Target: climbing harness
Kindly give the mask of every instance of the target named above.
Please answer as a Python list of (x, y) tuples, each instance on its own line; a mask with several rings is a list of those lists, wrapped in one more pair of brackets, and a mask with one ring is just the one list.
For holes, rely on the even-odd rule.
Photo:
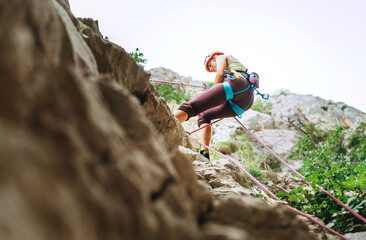
[[(240, 119), (241, 115), (251, 106), (253, 99), (254, 95), (253, 93), (254, 89), (257, 93), (257, 94), (261, 95), (263, 99), (268, 99), (269, 95), (266, 96), (258, 92), (257, 88), (259, 88), (259, 77), (257, 73), (253, 72), (249, 74), (247, 72), (231, 70), (231, 72), (229, 71), (225, 71), (226, 74), (225, 77), (232, 81), (238, 78), (243, 78), (247, 80), (249, 84), (249, 86), (245, 89), (234, 93), (231, 86), (228, 82), (223, 82), (224, 89), (226, 94), (226, 99), (229, 103), (233, 111), (237, 114)], [(235, 97), (233, 96), (235, 95), (246, 91), (250, 89), (252, 94), (251, 99), (248, 105), (243, 109), (241, 108), (234, 102), (231, 100)]]

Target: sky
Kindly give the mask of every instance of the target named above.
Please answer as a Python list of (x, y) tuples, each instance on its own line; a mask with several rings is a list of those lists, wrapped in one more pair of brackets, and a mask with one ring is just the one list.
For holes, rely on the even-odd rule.
[(337, 102), (343, 102), (366, 113), (366, 1), (362, 0), (212, 0), (178, 0), (69, 0), (72, 12), (77, 17), (88, 17), (98, 20), (100, 30), (103, 36), (108, 36), (109, 40), (121, 46), (128, 52), (133, 52), (138, 47), (147, 60), (145, 70), (160, 67), (168, 68), (181, 75), (204, 81), (214, 81), (215, 74), (206, 72), (203, 63), (206, 55), (215, 51), (221, 51), (236, 58), (250, 70), (258, 73), (261, 81), (260, 92), (271, 94), (275, 91), (282, 88), (298, 94), (309, 94)]

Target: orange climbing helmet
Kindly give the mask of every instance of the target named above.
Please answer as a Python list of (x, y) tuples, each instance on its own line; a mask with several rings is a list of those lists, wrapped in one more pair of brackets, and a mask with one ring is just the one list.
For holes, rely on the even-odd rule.
[(216, 55), (222, 55), (225, 53), (217, 51), (212, 53), (211, 53), (206, 56), (204, 62), (205, 69), (209, 72), (214, 72), (212, 71), (208, 68), (208, 64), (211, 59)]

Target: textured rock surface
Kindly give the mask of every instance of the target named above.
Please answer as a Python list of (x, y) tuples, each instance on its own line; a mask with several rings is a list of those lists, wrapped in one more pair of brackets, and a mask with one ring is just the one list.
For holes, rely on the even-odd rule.
[[(119, 79), (114, 78), (119, 74), (102, 75), (94, 50), (86, 44), (67, 11), (55, 1), (17, 0), (0, 4), (2, 20), (0, 24), (0, 70), (1, 74), (0, 89), (0, 170), (1, 174), (0, 201), (0, 239), (198, 239), (200, 235), (197, 223), (200, 213), (211, 204), (203, 199), (210, 199), (210, 192), (198, 190), (200, 185), (192, 179), (187, 179), (187, 172), (194, 176), (192, 168), (176, 168), (188, 160), (178, 153), (171, 156), (164, 145), (164, 135), (160, 135), (146, 114), (140, 100), (132, 94), (139, 96), (148, 93), (148, 76), (121, 48), (118, 56), (125, 56), (126, 74)], [(176, 133), (175, 139), (182, 138)]]
[(98, 70), (100, 74), (102, 74), (106, 81), (113, 80), (112, 83), (126, 89), (137, 97), (143, 105), (147, 116), (151, 120), (155, 127), (164, 138), (164, 142), (169, 151), (176, 149), (178, 145), (181, 145), (183, 136), (185, 134), (179, 123), (172, 116), (167, 104), (158, 94), (154, 87), (148, 82), (149, 74), (144, 71), (142, 67), (136, 67), (136, 63), (132, 59), (128, 53), (121, 47), (109, 41), (103, 39), (96, 22), (90, 19), (79, 19), (86, 25), (91, 27), (89, 28), (82, 28), (81, 31), (83, 34), (85, 40), (93, 52), (98, 64)]
[[(217, 199), (225, 201), (229, 198), (233, 198), (246, 202), (254, 202), (263, 206), (264, 201), (253, 200), (252, 197), (265, 193), (262, 189), (254, 184), (249, 178), (245, 178), (236, 166), (229, 161), (222, 159), (218, 161), (209, 162), (199, 154), (188, 149), (180, 147), (180, 151), (184, 153), (192, 161), (198, 176), (198, 180), (215, 195)], [(289, 192), (293, 189), (300, 186), (311, 191), (313, 190), (309, 185), (298, 178), (293, 177), (284, 173), (279, 174), (274, 172), (270, 172), (264, 171), (269, 181), (263, 182), (267, 189), (276, 194), (280, 191)], [(313, 223), (307, 218), (298, 215), (293, 220), (296, 225), (299, 221), (303, 221), (307, 224), (312, 235), (319, 239), (337, 240), (339, 237), (333, 235), (318, 225)], [(222, 224), (207, 222), (204, 229), (210, 229), (211, 232), (222, 231), (229, 236), (229, 239), (247, 239), (248, 235), (248, 232), (237, 229), (231, 226), (226, 230), (224, 230)], [(272, 236), (267, 236), (263, 239), (271, 239)], [(273, 214), (268, 212), (262, 214)], [(240, 228), (246, 228), (244, 225)], [(274, 208), (273, 204), (270, 208)], [(223, 215), (223, 219), (227, 218)]]
[[(214, 222), (214, 224), (208, 224), (204, 226), (210, 230), (208, 234), (212, 236), (214, 234), (218, 236), (218, 232), (223, 230), (219, 228), (229, 223), (233, 223), (230, 230), (232, 236), (228, 239), (294, 239), (294, 236), (300, 236), (304, 230), (307, 230), (307, 226), (292, 212), (283, 207), (279, 207), (276, 205), (269, 207), (267, 204), (260, 200), (252, 198), (246, 198), (229, 197), (215, 202), (214, 207), (216, 211), (208, 218), (209, 222)], [(309, 239), (314, 239), (312, 236), (302, 236)], [(271, 232), (275, 232), (276, 234), (272, 236)], [(280, 217), (284, 221), (279, 221)]]
[(327, 101), (319, 97), (315, 97), (311, 95), (303, 95), (292, 93), (287, 90), (280, 89), (276, 91), (270, 99), (273, 104), (273, 107), (270, 114), (275, 118), (276, 125), (280, 126), (281, 119), (283, 124), (287, 125), (288, 119), (294, 120), (298, 118), (299, 113), (303, 115), (308, 121), (316, 124), (324, 129), (328, 129), (337, 125), (353, 126), (355, 124), (362, 122), (366, 122), (366, 114), (341, 102)]
[(200, 159), (193, 162), (200, 181), (207, 184), (207, 188), (216, 195), (219, 199), (228, 195), (249, 196), (257, 196), (257, 194), (249, 189), (251, 188), (251, 183), (246, 180), (241, 173), (237, 167), (227, 160), (223, 159), (219, 161), (208, 162), (208, 161), (200, 155)]
[(362, 232), (358, 233), (349, 233), (345, 235), (348, 239), (353, 240), (362, 240), (366, 239), (366, 232)]
[[(297, 132), (292, 130), (284, 130), (286, 129), (280, 130), (271, 129), (269, 130), (264, 130), (256, 133), (256, 136), (264, 143), (268, 146), (270, 146), (273, 151), (280, 156), (281, 156), (285, 159), (289, 158), (292, 152), (292, 151), (299, 139), (299, 136)], [(259, 148), (260, 146), (256, 141), (255, 144)]]
[[(0, 187), (0, 239), (189, 239), (315, 239), (307, 224), (281, 205), (269, 206), (261, 200), (244, 197), (253, 194), (250, 186), (238, 171), (225, 162), (205, 165), (201, 156), (188, 149), (177, 148), (182, 142), (184, 131), (173, 116), (164, 100), (159, 97), (149, 81), (149, 75), (119, 46), (103, 39), (95, 21), (83, 19), (83, 25), (70, 13), (68, 0), (14, 0), (0, 3)], [(213, 179), (216, 175), (222, 178), (222, 183)], [(200, 166), (201, 170), (196, 173), (193, 166)], [(219, 189), (229, 185), (233, 190)]]
[[(366, 114), (343, 103), (336, 103), (306, 94), (306, 96), (292, 93), (287, 90), (278, 90), (269, 100), (273, 107), (269, 110), (269, 114), (265, 114), (250, 110), (244, 113), (240, 121), (260, 139), (275, 152), (281, 157), (288, 160), (294, 150), (296, 144), (300, 137), (296, 128), (300, 127), (304, 124), (312, 123), (324, 130), (331, 129), (336, 126), (341, 125), (353, 127), (357, 126), (359, 123), (366, 122)], [(230, 141), (236, 136), (241, 135), (247, 135), (245, 139), (249, 141), (256, 152), (268, 157), (268, 153), (260, 144), (247, 134), (235, 120), (231, 119), (226, 119), (213, 126), (213, 143), (225, 142)], [(255, 101), (263, 101), (260, 98)]]

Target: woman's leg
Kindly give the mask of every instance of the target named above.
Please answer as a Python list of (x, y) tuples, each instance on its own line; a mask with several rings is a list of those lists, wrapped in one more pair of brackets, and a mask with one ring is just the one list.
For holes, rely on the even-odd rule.
[(222, 104), (226, 102), (226, 94), (224, 88), (222, 84), (219, 84), (205, 92), (200, 95), (194, 99), (179, 106), (177, 111), (174, 114), (178, 119), (181, 123), (182, 122), (203, 112), (207, 110)]
[[(209, 146), (210, 144), (211, 137), (212, 133), (211, 129), (211, 125), (206, 124), (208, 123), (204, 123), (203, 125), (202, 123), (202, 127), (206, 126), (203, 130), (202, 128), (202, 140), (205, 145)], [(203, 151), (204, 150), (208, 150), (208, 148), (204, 146), (202, 146)], [(206, 125), (207, 125), (208, 125), (207, 127)]]
[(174, 114), (174, 115), (178, 120), (181, 123), (188, 119), (188, 114), (182, 110), (176, 110)]

